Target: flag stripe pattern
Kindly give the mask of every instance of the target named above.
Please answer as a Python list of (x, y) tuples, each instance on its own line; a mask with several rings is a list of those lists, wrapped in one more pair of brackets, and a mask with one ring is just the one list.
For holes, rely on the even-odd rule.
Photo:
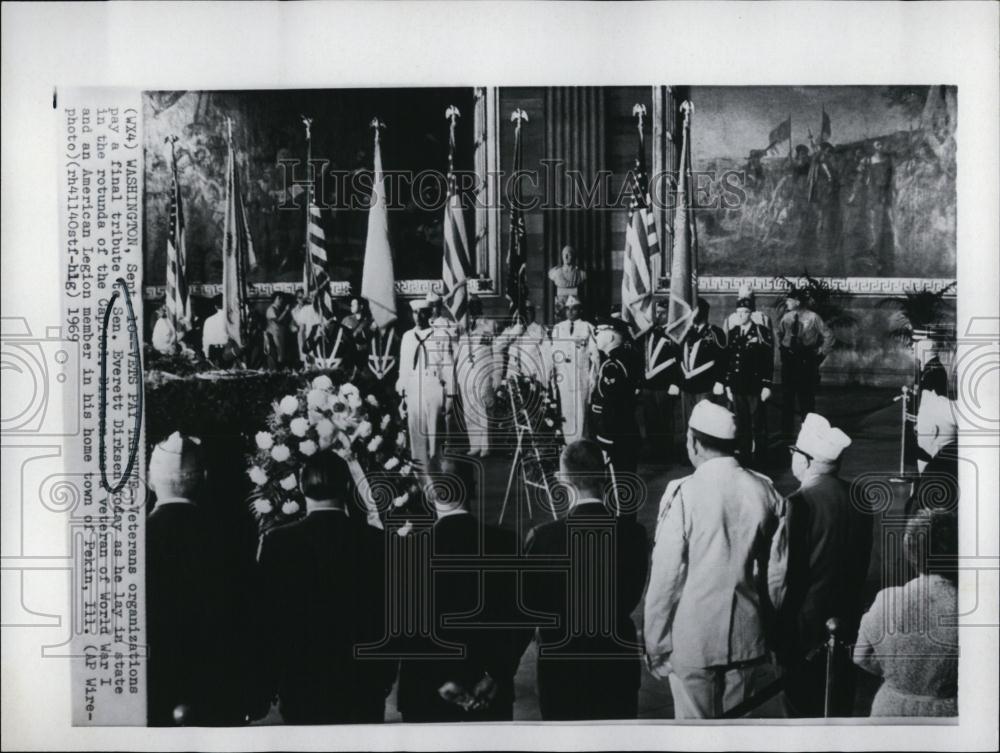
[(635, 334), (642, 334), (652, 326), (653, 293), (655, 289), (655, 282), (652, 278), (651, 261), (660, 251), (655, 219), (652, 211), (642, 151), (643, 145), (640, 138), (640, 154), (636, 161), (636, 168), (632, 175), (632, 193), (626, 230), (626, 238), (623, 263), (622, 294), (622, 313), (624, 320), (630, 323)]
[(191, 307), (186, 278), (186, 249), (184, 235), (184, 219), (181, 195), (175, 161), (173, 167), (173, 182), (170, 205), (170, 228), (167, 241), (166, 298), (165, 303), (171, 323), (178, 332), (189, 329), (191, 325)]
[(467, 280), (470, 268), (468, 244), (463, 211), (461, 201), (457, 191), (455, 176), (451, 172), (448, 177), (448, 193), (444, 221), (444, 251), (442, 277), (444, 288), (444, 300), (455, 322), (464, 328), (467, 320), (467, 307), (468, 301)]

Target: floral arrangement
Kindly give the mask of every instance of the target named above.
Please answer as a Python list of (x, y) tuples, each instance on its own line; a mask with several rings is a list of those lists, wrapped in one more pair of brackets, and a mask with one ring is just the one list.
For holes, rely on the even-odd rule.
[[(565, 442), (562, 430), (562, 417), (556, 391), (552, 385), (545, 387), (535, 379), (521, 377), (512, 377), (518, 379), (517, 388), (518, 399), (523, 403), (532, 432), (532, 442), (539, 452), (541, 467), (530, 461), (526, 467), (529, 479), (537, 483), (543, 482), (542, 475), (550, 476), (558, 470), (559, 455)], [(491, 412), (491, 420), (500, 427), (500, 433), (509, 435), (512, 444), (517, 430), (514, 421), (510, 379), (504, 381), (496, 391), (494, 403)], [(519, 421), (524, 419), (523, 413)]]
[[(304, 514), (304, 501), (299, 485), (299, 471), (306, 459), (318, 453), (335, 452), (358, 466), (376, 492), (370, 495), (388, 503), (390, 491), (392, 505), (402, 507), (416, 490), (416, 480), (409, 454), (405, 422), (393, 404), (384, 404), (373, 394), (363, 395), (358, 387), (344, 379), (342, 372), (334, 371), (331, 375), (321, 374), (305, 386), (273, 402), (266, 429), (256, 432), (247, 474), (254, 487), (249, 502), (262, 531), (298, 518)], [(375, 499), (368, 499), (369, 505), (376, 505)]]

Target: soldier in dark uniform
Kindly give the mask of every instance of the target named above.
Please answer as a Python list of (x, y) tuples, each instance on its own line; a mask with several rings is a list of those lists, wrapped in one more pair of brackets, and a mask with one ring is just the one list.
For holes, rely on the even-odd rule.
[(335, 316), (331, 316), (321, 327), (316, 327), (306, 339), (304, 346), (305, 352), (312, 355), (322, 368), (333, 369), (343, 369), (349, 376), (353, 374), (358, 360), (357, 349), (352, 332), (342, 325)]
[(737, 456), (745, 466), (759, 465), (766, 455), (767, 445), (764, 404), (771, 396), (773, 369), (773, 334), (760, 317), (755, 318), (754, 303), (751, 297), (741, 297), (737, 303), (736, 315), (728, 334), (726, 391), (732, 405), (737, 427), (736, 448)]
[(667, 334), (665, 328), (669, 309), (666, 299), (659, 299), (656, 304), (656, 319), (654, 325), (643, 338), (644, 371), (641, 386), (639, 417), (643, 438), (649, 442), (658, 459), (665, 460), (664, 455), (672, 442), (676, 398), (680, 393), (681, 372), (680, 367), (680, 348)]
[(781, 356), (783, 403), (783, 431), (788, 438), (794, 437), (794, 414), (797, 401), (801, 418), (814, 411), (815, 395), (820, 379), (819, 369), (822, 362), (834, 346), (835, 339), (831, 331), (820, 316), (807, 307), (809, 299), (807, 291), (793, 286), (786, 295), (786, 311), (778, 323), (777, 338)]
[(721, 401), (724, 390), (724, 384), (726, 373), (726, 337), (722, 329), (708, 322), (710, 307), (707, 301), (699, 297), (692, 325), (684, 337), (681, 347), (681, 386), (684, 415), (684, 429), (686, 430), (694, 406), (703, 399)]
[(631, 351), (626, 343), (629, 339), (628, 325), (620, 319), (608, 318), (597, 321), (596, 345), (601, 353), (601, 361), (590, 403), (590, 427), (595, 439), (602, 448), (613, 474), (636, 472), (639, 439), (635, 413), (639, 376)]
[(399, 372), (399, 360), (400, 338), (395, 322), (381, 328), (372, 323), (367, 332), (367, 343), (365, 368), (369, 377), (373, 377), (378, 386), (378, 392), (382, 398), (396, 400), (395, 388)]

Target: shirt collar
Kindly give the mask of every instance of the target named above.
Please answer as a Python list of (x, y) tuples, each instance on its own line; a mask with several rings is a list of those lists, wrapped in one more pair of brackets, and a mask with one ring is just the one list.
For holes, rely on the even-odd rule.
[(437, 516), (439, 520), (447, 517), (465, 514), (469, 514), (468, 510), (464, 508), (456, 508), (456, 509), (445, 511), (437, 511)]
[(695, 470), (694, 475), (699, 475), (712, 474), (719, 471), (724, 467), (735, 468), (740, 466), (735, 457), (731, 456), (718, 456), (705, 461)]

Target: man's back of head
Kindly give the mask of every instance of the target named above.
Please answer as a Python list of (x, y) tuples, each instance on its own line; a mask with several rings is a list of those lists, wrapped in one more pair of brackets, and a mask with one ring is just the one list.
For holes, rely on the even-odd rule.
[(590, 440), (577, 440), (566, 446), (560, 455), (560, 480), (574, 491), (570, 502), (571, 506), (587, 499), (603, 502), (607, 478), (606, 464), (602, 450), (598, 444)]
[(438, 454), (429, 460), (425, 482), (425, 492), (439, 514), (461, 510), (468, 510), (476, 492), (475, 468), (472, 462), (448, 455)]
[(346, 460), (331, 452), (322, 452), (307, 458), (302, 468), (300, 478), (300, 486), (309, 506), (313, 507), (326, 506), (344, 507), (351, 495), (352, 479)]

